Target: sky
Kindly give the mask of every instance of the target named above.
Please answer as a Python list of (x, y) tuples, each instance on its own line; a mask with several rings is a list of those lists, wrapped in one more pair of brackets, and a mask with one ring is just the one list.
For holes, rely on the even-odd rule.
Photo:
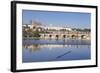
[(90, 28), (91, 26), (91, 14), (90, 13), (86, 13), (72, 12), (62, 12), (48, 11), (42, 11), (28, 10), (23, 10), (22, 13), (22, 20), (23, 24), (30, 24), (31, 20), (37, 21), (43, 24), (43, 25), (50, 26), (64, 27), (77, 28)]

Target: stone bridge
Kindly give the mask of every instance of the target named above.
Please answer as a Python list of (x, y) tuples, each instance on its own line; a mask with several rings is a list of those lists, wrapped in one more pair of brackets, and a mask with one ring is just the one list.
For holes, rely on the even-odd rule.
[(89, 39), (87, 40), (91, 39), (91, 37), (90, 32), (79, 32), (75, 31), (65, 32), (53, 31), (55, 32), (42, 33), (40, 34), (40, 38), (49, 39)]

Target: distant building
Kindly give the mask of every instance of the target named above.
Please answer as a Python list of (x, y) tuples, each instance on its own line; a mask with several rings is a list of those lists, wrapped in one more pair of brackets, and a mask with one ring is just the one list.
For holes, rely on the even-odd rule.
[(72, 38), (77, 38), (77, 37), (81, 39), (81, 38), (84, 39), (82, 38), (86, 39), (90, 39), (91, 37), (91, 33), (90, 35), (91, 30), (89, 29), (84, 29), (86, 30), (81, 29), (73, 28), (75, 29), (66, 27), (51, 26), (45, 26), (39, 22), (33, 21), (32, 20), (31, 24), (26, 24), (21, 26), (23, 26), (23, 30), (26, 31), (30, 32), (29, 31), (35, 32), (34, 31), (38, 30), (40, 35), (40, 38), (44, 38), (44, 37), (48, 39), (49, 38), (55, 39), (56, 38), (63, 39), (61, 38), (66, 38), (66, 39), (71, 38), (74, 39)]
[(34, 29), (45, 30), (67, 30), (71, 31), (73, 29), (65, 27), (61, 27), (49, 26), (45, 26), (42, 24), (38, 22), (34, 21), (32, 21), (31, 24), (27, 24), (22, 26), (25, 27), (29, 27), (31, 29), (36, 30)]

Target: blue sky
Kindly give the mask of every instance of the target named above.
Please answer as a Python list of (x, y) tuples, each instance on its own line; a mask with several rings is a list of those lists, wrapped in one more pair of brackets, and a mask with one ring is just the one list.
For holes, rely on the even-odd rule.
[(28, 10), (23, 10), (22, 16), (23, 24), (28, 24), (32, 21), (30, 20), (38, 21), (44, 24), (45, 25), (50, 26), (50, 24), (54, 24), (52, 26), (68, 27), (75, 28), (90, 28), (91, 26), (91, 14), (89, 13), (85, 13), (71, 12), (56, 12), (46, 11), (42, 11)]

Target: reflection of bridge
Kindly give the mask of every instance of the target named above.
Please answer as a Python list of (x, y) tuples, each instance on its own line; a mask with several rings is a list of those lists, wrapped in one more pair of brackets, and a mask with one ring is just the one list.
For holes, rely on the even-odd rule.
[(56, 45), (52, 44), (54, 45), (50, 44), (43, 45), (35, 44), (34, 45), (32, 44), (30, 45), (23, 45), (23, 48), (30, 50), (30, 52), (34, 51), (38, 51), (42, 49), (43, 48), (48, 48), (50, 50), (58, 48), (59, 49), (64, 48), (68, 48), (66, 49), (71, 48), (83, 48), (81, 47), (87, 48), (88, 47), (89, 49), (90, 45), (60, 45), (54, 44)]
[(90, 39), (90, 32), (81, 32), (73, 31), (67, 32), (63, 32), (59, 31), (61, 32), (57, 31), (59, 32), (55, 31), (54, 32), (48, 33), (42, 34), (44, 33), (40, 34), (40, 38), (51, 39)]

